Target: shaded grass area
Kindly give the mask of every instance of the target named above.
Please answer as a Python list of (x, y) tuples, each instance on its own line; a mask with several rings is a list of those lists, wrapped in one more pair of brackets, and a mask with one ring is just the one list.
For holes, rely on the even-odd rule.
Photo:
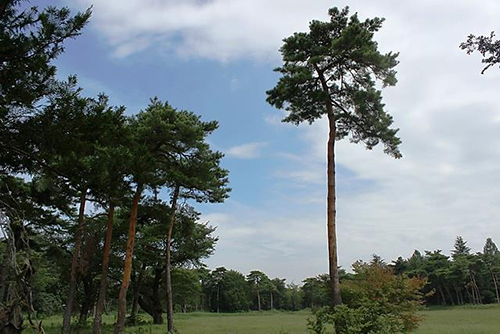
[[(307, 334), (307, 318), (312, 314), (308, 311), (292, 312), (264, 311), (266, 312), (256, 312), (229, 314), (203, 313), (175, 314), (174, 323), (180, 334)], [(419, 313), (424, 319), (415, 334), (500, 334), (500, 306), (494, 305), (485, 305), (483, 306), (472, 306), (441, 308), (428, 308)], [(140, 326), (126, 328), (125, 333), (150, 334), (165, 334), (167, 325), (152, 325), (150, 317), (143, 314), (140, 319), (146, 323)], [(59, 334), (63, 318), (56, 316), (44, 319), (43, 323), (47, 334)], [(108, 334), (113, 332), (115, 317), (112, 313), (103, 317), (104, 325), (104, 333)], [(79, 330), (74, 330), (73, 333), (86, 334), (92, 333), (89, 320), (89, 325)]]

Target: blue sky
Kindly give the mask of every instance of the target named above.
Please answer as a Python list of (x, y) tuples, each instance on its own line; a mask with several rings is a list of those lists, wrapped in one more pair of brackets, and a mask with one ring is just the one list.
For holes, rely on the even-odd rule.
[[(363, 17), (383, 16), (387, 19), (377, 38), (383, 51), (401, 51), (397, 86), (384, 91), (385, 101), (403, 140), (403, 159), (395, 161), (378, 150), (368, 151), (361, 146), (342, 142), (337, 146), (338, 222), (340, 264), (347, 268), (357, 259), (368, 260), (374, 252), (390, 261), (400, 255), (408, 258), (414, 250), (451, 249), (456, 236), (461, 234), (475, 251), (479, 251), (488, 236), (500, 242), (500, 188), (499, 111), (500, 70), (494, 67), (481, 77), (480, 57), (466, 55), (457, 47), (469, 33), (486, 34), (499, 28), (500, 4), (495, 0), (477, 2), (470, 0), (416, 1), (404, 2), (393, 0), (371, 1), (277, 0), (271, 1), (211, 0), (205, 1), (107, 0), (94, 3), (92, 20), (81, 36), (67, 44), (67, 50), (57, 61), (60, 77), (75, 74), (87, 94), (107, 93), (114, 104), (127, 106), (128, 113), (133, 114), (146, 106), (150, 98), (156, 96), (178, 108), (193, 111), (207, 120), (219, 120), (220, 127), (210, 138), (210, 145), (226, 154), (223, 164), (230, 172), (232, 195), (225, 204), (199, 206), (203, 219), (218, 227), (219, 241), (216, 252), (207, 262), (210, 267), (224, 266), (247, 273), (255, 268), (297, 283), (306, 277), (327, 272), (326, 223), (326, 122), (297, 126), (280, 123), (284, 113), (265, 104), (265, 91), (273, 87), (279, 76), (271, 70), (280, 64), (279, 48), (281, 39), (306, 28), (311, 19), (326, 19), (328, 7), (349, 5)], [(93, 3), (89, 0), (56, 0), (36, 3), (70, 7), (81, 11)]]

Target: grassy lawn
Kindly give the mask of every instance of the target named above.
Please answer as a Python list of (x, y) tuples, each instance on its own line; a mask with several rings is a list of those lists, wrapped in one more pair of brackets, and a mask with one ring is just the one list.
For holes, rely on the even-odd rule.
[[(307, 319), (310, 315), (309, 311), (291, 312), (256, 312), (227, 314), (203, 313), (175, 314), (174, 323), (180, 334), (302, 334), (307, 333)], [(166, 330), (166, 325), (156, 325), (147, 324), (137, 327), (126, 327), (125, 333), (152, 334), (164, 334)], [(60, 334), (62, 321), (61, 316), (55, 316), (43, 320), (43, 326), (47, 334)], [(104, 333), (113, 333), (113, 324), (115, 320), (114, 314), (102, 317), (105, 324)], [(92, 334), (89, 320), (89, 328), (82, 329), (77, 333), (82, 334)], [(142, 319), (147, 322), (151, 321), (150, 317), (146, 315), (141, 315)]]
[[(175, 314), (175, 324), (180, 334), (307, 334), (307, 324), (306, 320), (311, 314), (306, 311), (299, 312), (256, 312), (233, 314), (195, 313), (183, 314)], [(500, 334), (500, 306), (481, 306), (475, 307), (469, 306), (467, 307), (443, 308), (431, 308), (420, 312), (424, 319), (415, 334)], [(126, 333), (149, 334), (165, 334), (165, 326), (146, 324), (138, 327), (126, 327)], [(44, 319), (44, 327), (47, 334), (59, 334), (62, 320), (60, 316)], [(105, 328), (105, 333), (113, 333), (114, 315), (104, 316)], [(89, 334), (93, 331), (89, 327), (79, 331), (80, 334)], [(143, 314), (143, 319), (149, 322), (150, 318)]]
[(500, 333), (500, 307), (496, 305), (483, 305), (481, 306), (472, 306), (441, 308), (432, 308), (421, 312), (424, 318), (419, 328), (415, 333), (418, 334), (496, 334)]

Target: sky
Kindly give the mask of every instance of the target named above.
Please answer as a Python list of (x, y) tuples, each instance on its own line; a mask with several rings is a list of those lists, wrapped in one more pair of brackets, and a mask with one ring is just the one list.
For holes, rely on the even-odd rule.
[(285, 114), (265, 103), (266, 91), (274, 86), (280, 76), (272, 70), (281, 64), (279, 49), (282, 39), (298, 31), (306, 31), (311, 19), (326, 20), (328, 8), (348, 6), (362, 18), (383, 17), (387, 20), (375, 37), (382, 52), (399, 51), (398, 84), (383, 91), (386, 109), (394, 118), (394, 126), (400, 129), (402, 159), (396, 160), (384, 154), (380, 147), (370, 151), (347, 140), (337, 143), (337, 219), (339, 262), (347, 270), (355, 260), (369, 260), (374, 252), (389, 262), (399, 256), (410, 257), (415, 249), (422, 251), (440, 249), (448, 255), (457, 235), (463, 236), (473, 251), (481, 251), (487, 237), (500, 243), (500, 69), (492, 68), (483, 75), (480, 55), (469, 56), (458, 47), (470, 33), (486, 34), (499, 29), (500, 2), (496, 0), (413, 0), (409, 1), (389, 0), (330, 1), (318, 0), (105, 0), (47, 0), (32, 4), (66, 6), (77, 12), (93, 5), (93, 15), (82, 36), (66, 43), (66, 51), (57, 61), (59, 78), (75, 73), (86, 94), (108, 93), (113, 104), (126, 106), (131, 115), (146, 107), (150, 98), (156, 96), (178, 108), (193, 111), (206, 120), (218, 120), (220, 127), (209, 139), (212, 148), (226, 153), (222, 165), (230, 171), (231, 198), (223, 204), (198, 205), (203, 221), (217, 227), (218, 242), (215, 253), (206, 262), (210, 268), (224, 266), (247, 274), (251, 270), (262, 270), (270, 276), (284, 278), (293, 283), (328, 271), (326, 232), (326, 157), (327, 123), (323, 120), (297, 126), (280, 122)]

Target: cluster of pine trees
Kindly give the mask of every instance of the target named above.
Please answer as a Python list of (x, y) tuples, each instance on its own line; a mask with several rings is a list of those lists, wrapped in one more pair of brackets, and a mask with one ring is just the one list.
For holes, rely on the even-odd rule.
[[(197, 202), (223, 202), (228, 196), (228, 171), (219, 166), (223, 155), (211, 149), (206, 139), (219, 125), (214, 121), (206, 122), (192, 112), (176, 109), (154, 97), (145, 109), (129, 117), (124, 106), (110, 106), (108, 96), (86, 97), (77, 85), (76, 76), (60, 82), (56, 77), (56, 67), (51, 63), (63, 50), (63, 42), (78, 35), (92, 14), (88, 11), (72, 16), (68, 9), (28, 7), (24, 1), (12, 0), (0, 3), (0, 224), (1, 253), (0, 280), (0, 328), (22, 329), (24, 312), (32, 324), (39, 312), (56, 310), (64, 312), (63, 333), (68, 333), (75, 310), (79, 311), (80, 323), (84, 323), (91, 312), (94, 318), (94, 332), (101, 333), (101, 316), (108, 301), (116, 301), (117, 319), (115, 333), (121, 333), (126, 321), (128, 303), (132, 305), (132, 322), (139, 306), (153, 314), (165, 305), (169, 332), (173, 327), (173, 292), (171, 278), (172, 267), (196, 265), (213, 251), (216, 239), (212, 234), (214, 228), (199, 222), (199, 213), (188, 203)], [(164, 284), (163, 295), (158, 294), (160, 284)], [(132, 293), (127, 292), (132, 281)]]
[(427, 295), (426, 304), (451, 305), (495, 303), (500, 303), (500, 295), (498, 278), (500, 273), (500, 252), (491, 238), (487, 239), (483, 248), (483, 252), (472, 253), (465, 240), (460, 236), (456, 238), (455, 244), (450, 256), (443, 255), (441, 250), (427, 251), (423, 254), (417, 251), (408, 259), (398, 258), (392, 265), (396, 274), (403, 274), (412, 277), (427, 277), (428, 281), (424, 291)]

